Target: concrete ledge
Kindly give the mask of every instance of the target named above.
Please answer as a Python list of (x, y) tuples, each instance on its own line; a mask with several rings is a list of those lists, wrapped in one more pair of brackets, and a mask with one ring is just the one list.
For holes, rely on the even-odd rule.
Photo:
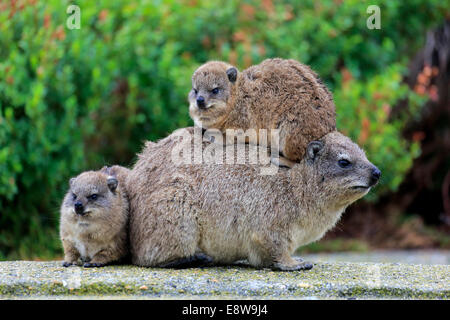
[(115, 299), (119, 298), (136, 299), (314, 299), (450, 299), (450, 265), (414, 265), (391, 263), (317, 263), (312, 270), (300, 272), (275, 272), (267, 269), (259, 270), (238, 266), (197, 269), (187, 269), (181, 270), (142, 268), (126, 265), (91, 269), (79, 267), (63, 268), (60, 261), (42, 262), (16, 261), (0, 261), (0, 299)]

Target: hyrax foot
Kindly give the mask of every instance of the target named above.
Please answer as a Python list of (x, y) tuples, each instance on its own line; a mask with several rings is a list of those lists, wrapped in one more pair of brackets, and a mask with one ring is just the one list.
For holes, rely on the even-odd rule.
[(94, 263), (86, 262), (88, 263), (84, 263), (83, 266), (83, 267), (87, 268), (96, 267), (102, 267), (106, 265), (105, 263)]
[(68, 266), (76, 265), (76, 262), (70, 262), (64, 261), (62, 264), (63, 267), (70, 267)]
[(313, 264), (311, 262), (303, 261), (303, 260), (299, 258), (297, 259), (290, 259), (293, 260), (286, 263), (281, 262), (277, 262), (273, 264), (272, 269), (276, 271), (292, 271), (309, 270), (313, 268)]
[(178, 269), (185, 268), (192, 268), (203, 267), (208, 266), (212, 264), (213, 260), (212, 258), (202, 253), (199, 253), (192, 256), (185, 258), (178, 259), (174, 261), (161, 265), (160, 266), (160, 267), (165, 268), (174, 268)]

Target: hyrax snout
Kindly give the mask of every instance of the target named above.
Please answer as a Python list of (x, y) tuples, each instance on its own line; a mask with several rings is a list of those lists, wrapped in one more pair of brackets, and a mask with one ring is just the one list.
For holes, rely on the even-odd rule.
[(64, 250), (64, 266), (81, 263), (86, 267), (98, 267), (124, 258), (128, 252), (128, 217), (129, 207), (125, 184), (125, 179), (130, 169), (118, 166), (104, 168), (98, 171), (90, 171), (84, 172), (74, 178), (70, 179), (69, 190), (64, 199), (61, 208), (60, 235)]
[[(334, 130), (322, 138), (307, 145), (305, 158), (290, 169), (282, 168), (274, 175), (260, 175), (259, 164), (240, 164), (223, 162), (219, 164), (204, 163), (176, 164), (169, 160), (173, 149), (179, 147), (179, 135), (172, 135), (156, 143), (148, 143), (128, 176), (130, 195), (130, 245), (133, 263), (142, 266), (165, 266), (176, 265), (179, 260), (194, 259), (197, 255), (208, 256), (213, 263), (228, 264), (246, 258), (253, 267), (268, 267), (278, 270), (298, 270), (311, 268), (312, 264), (294, 259), (290, 256), (297, 248), (319, 239), (334, 226), (347, 206), (365, 195), (377, 183), (381, 172), (368, 161), (363, 151), (348, 138)], [(202, 141), (202, 149), (208, 148), (212, 142)], [(187, 128), (185, 134), (193, 136), (194, 128)], [(224, 160), (230, 150), (224, 147)]]

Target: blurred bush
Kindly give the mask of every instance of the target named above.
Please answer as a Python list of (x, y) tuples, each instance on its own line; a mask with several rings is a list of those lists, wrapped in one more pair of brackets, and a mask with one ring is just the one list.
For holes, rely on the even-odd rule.
[[(58, 237), (58, 211), (69, 177), (85, 170), (115, 163), (130, 165), (143, 140), (161, 138), (177, 128), (193, 125), (188, 116), (187, 94), (190, 88), (190, 75), (202, 63), (211, 59), (227, 60), (242, 69), (269, 57), (293, 58), (312, 66), (335, 94), (338, 116), (338, 127), (365, 148), (369, 157), (383, 172), (383, 181), (371, 198), (397, 187), (419, 151), (417, 144), (409, 144), (399, 135), (404, 119), (389, 120), (390, 110), (401, 100), (408, 102), (412, 111), (420, 107), (424, 101), (402, 84), (402, 77), (409, 58), (422, 44), (426, 29), (440, 22), (450, 7), (450, 3), (438, 0), (424, 1), (310, 1), (237, 1), (215, 2), (206, 0), (172, 1), (110, 1), (13, 0), (0, 2), (0, 258), (51, 257), (61, 252)], [(366, 27), (367, 5), (378, 4), (381, 9), (381, 30), (370, 30)], [(81, 9), (81, 29), (66, 29), (67, 6), (76, 3)]]

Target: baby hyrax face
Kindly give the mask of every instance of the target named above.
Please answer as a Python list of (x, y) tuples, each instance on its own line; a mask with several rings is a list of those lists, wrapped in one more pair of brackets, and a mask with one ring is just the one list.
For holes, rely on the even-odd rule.
[(64, 200), (63, 207), (65, 213), (73, 215), (79, 219), (87, 220), (99, 220), (108, 217), (110, 214), (109, 209), (113, 206), (116, 201), (115, 191), (118, 185), (118, 181), (116, 177), (108, 176), (100, 172), (88, 171), (90, 172), (85, 172), (70, 180), (70, 190)]
[(70, 188), (64, 199), (61, 209), (60, 235), (64, 250), (64, 266), (68, 266), (82, 262), (85, 267), (98, 267), (119, 260), (127, 254), (127, 228), (129, 205), (125, 188), (122, 183), (128, 169), (116, 166), (110, 168), (106, 167), (98, 171), (87, 171), (70, 180)]
[(237, 79), (238, 71), (236, 68), (224, 62), (216, 61), (211, 61), (197, 68), (192, 77), (192, 89), (189, 94), (188, 98), (190, 103), (189, 110), (190, 115), (196, 125), (205, 128), (214, 128), (219, 127), (221, 123), (225, 120), (230, 111), (231, 105), (230, 101), (233, 90), (233, 86)]
[(363, 150), (358, 145), (354, 143), (347, 137), (336, 131), (328, 134), (319, 141), (314, 141), (309, 144), (307, 150), (307, 161), (312, 162), (319, 174), (318, 179), (318, 185), (325, 189), (323, 194), (328, 194), (330, 197), (329, 201), (337, 206), (346, 206), (362, 197), (370, 191), (371, 187), (375, 186), (381, 177), (381, 171), (368, 160)]

